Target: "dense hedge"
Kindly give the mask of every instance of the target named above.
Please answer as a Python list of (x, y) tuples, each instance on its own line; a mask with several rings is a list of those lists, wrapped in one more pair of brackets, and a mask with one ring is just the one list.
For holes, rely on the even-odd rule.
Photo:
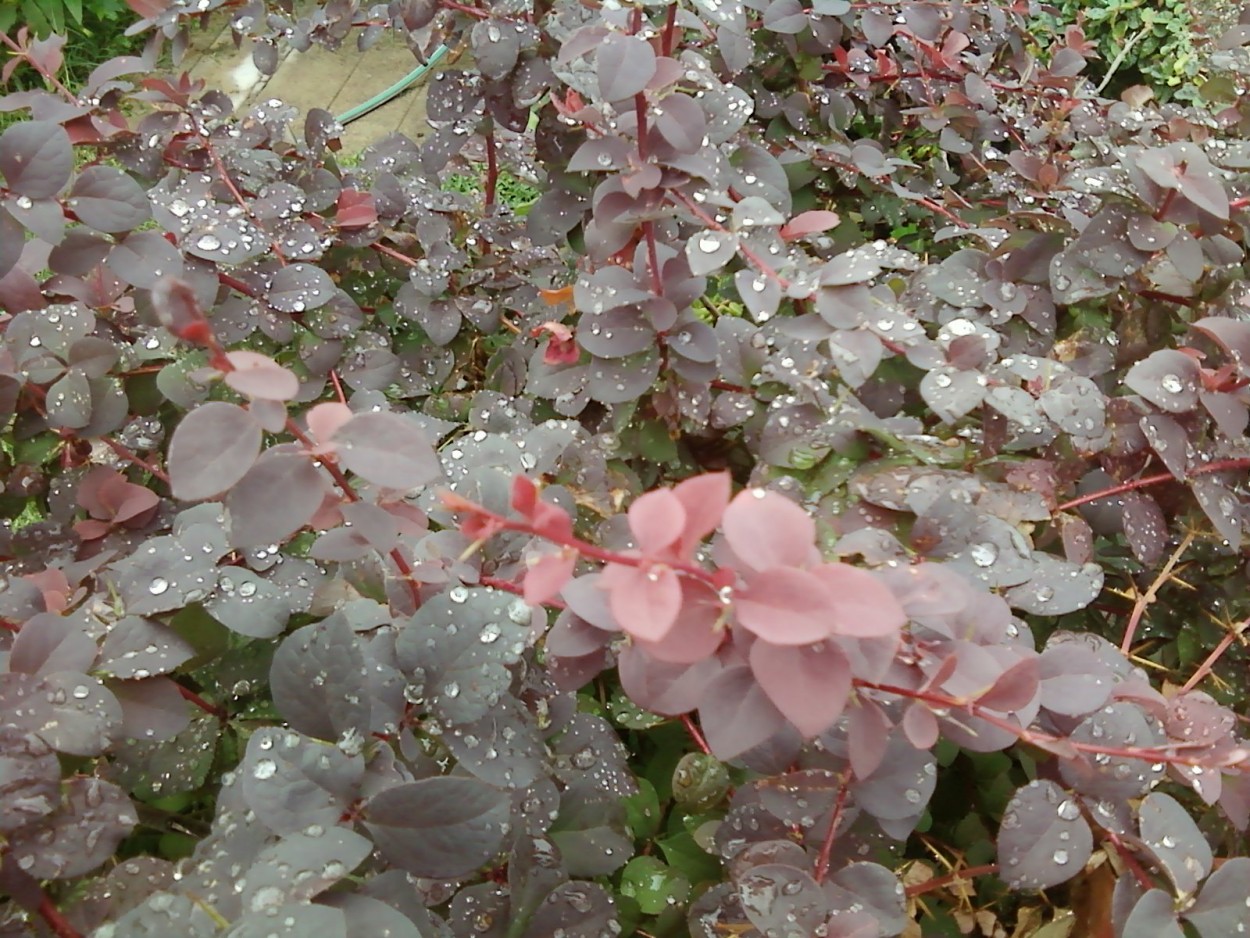
[[(335, 0), (297, 17), (261, 2), (129, 0), (151, 40), (143, 56), (106, 61), (80, 89), (60, 81), (60, 43), (19, 32), (6, 43), (48, 86), (0, 98), (21, 119), (0, 134), (0, 406), (4, 411), (0, 613), (0, 933), (113, 936), (607, 936), (1180, 935), (1227, 938), (1250, 927), (1244, 542), (1250, 367), (1247, 24), (1204, 51), (1209, 84), (1161, 105), (1140, 85), (1103, 99), (1095, 48), (1075, 26), (1038, 48), (1028, 4), (778, 0), (635, 4)], [(276, 68), (279, 50), (403, 35), (419, 57), (464, 44), (474, 67), (444, 71), (427, 88), (432, 131), (417, 143), (394, 135), (342, 162), (335, 118), (268, 100), (235, 115), (225, 94), (154, 68), (197, 19), (223, 7), (262, 71)]]

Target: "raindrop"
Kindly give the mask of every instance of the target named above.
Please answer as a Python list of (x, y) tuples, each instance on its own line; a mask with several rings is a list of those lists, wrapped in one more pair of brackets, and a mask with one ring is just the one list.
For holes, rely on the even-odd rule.
[(1052, 858), (1055, 863), (1059, 865), (1066, 865), (1069, 859), (1069, 855), (1067, 851), (1062, 849), (1058, 849), (1053, 853)]
[(998, 558), (999, 554), (998, 548), (994, 543), (987, 542), (973, 545), (968, 551), (974, 563), (979, 567), (985, 568), (993, 565)]
[(253, 775), (256, 779), (263, 780), (271, 778), (276, 774), (277, 766), (275, 761), (271, 759), (260, 759), (255, 765), (253, 771)]
[(219, 249), (222, 243), (219, 238), (210, 233), (206, 233), (199, 238), (196, 242), (196, 246), (199, 250), (206, 251), (213, 251)]
[(148, 590), (152, 595), (160, 595), (167, 591), (169, 587), (169, 583), (166, 579), (159, 577), (155, 577), (149, 585)]
[(1182, 392), (1184, 387), (1180, 378), (1174, 374), (1167, 374), (1160, 379), (1160, 385), (1166, 391), (1173, 394), (1177, 394)]
[(1080, 815), (1080, 808), (1074, 800), (1069, 798), (1064, 800), (1058, 807), (1056, 811), (1058, 818), (1065, 820), (1076, 820)]

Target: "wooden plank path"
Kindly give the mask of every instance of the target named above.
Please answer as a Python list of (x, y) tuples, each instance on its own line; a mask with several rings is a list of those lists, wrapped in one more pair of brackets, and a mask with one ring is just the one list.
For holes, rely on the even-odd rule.
[[(337, 116), (393, 85), (419, 64), (416, 58), (400, 40), (387, 34), (366, 52), (358, 52), (353, 41), (334, 53), (316, 46), (303, 53), (285, 49), (276, 73), (267, 79), (252, 65), (250, 40), (235, 49), (227, 19), (221, 19), (220, 26), (196, 34), (191, 48), (178, 68), (229, 94), (240, 113), (257, 102), (276, 98), (299, 109), (302, 114), (315, 107), (324, 108)], [(433, 77), (432, 73), (398, 98), (347, 125), (343, 138), (343, 154), (354, 153), (396, 131), (415, 139), (428, 132), (424, 86)], [(434, 71), (447, 67), (441, 63)]]

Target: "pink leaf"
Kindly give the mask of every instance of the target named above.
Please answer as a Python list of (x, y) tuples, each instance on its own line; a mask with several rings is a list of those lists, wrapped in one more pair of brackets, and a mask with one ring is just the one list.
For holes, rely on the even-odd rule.
[(833, 594), (817, 576), (811, 572), (789, 568), (778, 568), (753, 578), (749, 586), (735, 592), (733, 607), (738, 620), (744, 627), (764, 640), (780, 645), (804, 645), (820, 641), (834, 633), (834, 619), (831, 609), (834, 599)]
[(620, 627), (613, 616), (608, 601), (608, 590), (610, 582), (603, 582), (603, 573), (592, 573), (572, 579), (563, 586), (561, 595), (571, 611), (594, 627), (607, 631), (618, 632)]
[(299, 380), (296, 375), (267, 356), (259, 353), (241, 350), (226, 352), (226, 357), (235, 368), (225, 374), (225, 382), (232, 388), (248, 397), (274, 401), (290, 401), (299, 394)]
[(682, 601), (680, 611), (672, 627), (662, 639), (654, 642), (640, 640), (636, 643), (652, 657), (660, 661), (681, 664), (691, 664), (711, 656), (724, 640), (726, 632), (721, 621), (724, 606), (717, 593), (705, 584), (689, 579), (681, 579)]
[(554, 541), (559, 541), (571, 539), (573, 535), (571, 518), (565, 510), (549, 503), (539, 501), (534, 508), (531, 521), (536, 534)]
[(847, 725), (847, 750), (852, 769), (857, 778), (865, 778), (873, 774), (880, 765), (887, 749), (893, 727), (889, 718), (875, 703), (861, 698), (860, 705), (849, 711)]
[(316, 405), (309, 410), (306, 416), (308, 427), (316, 441), (323, 444), (327, 443), (337, 430), (353, 416), (353, 412), (347, 405), (336, 402), (324, 402)]
[(827, 585), (833, 597), (831, 630), (835, 634), (857, 637), (876, 637), (896, 633), (907, 621), (906, 613), (892, 592), (871, 573), (840, 563), (828, 563), (815, 568), (812, 572)]
[(851, 670), (847, 659), (837, 647), (827, 643), (816, 646), (781, 646), (758, 640), (751, 646), (750, 661), (753, 674), (770, 699), (787, 719), (806, 737), (811, 738), (828, 729), (841, 715), (851, 692)]
[(614, 617), (623, 630), (638, 638), (648, 641), (658, 641), (664, 637), (676, 622), (682, 603), (682, 591), (678, 576), (672, 569), (661, 565), (655, 565), (647, 569), (610, 564), (602, 577), (609, 587), (609, 604)]
[(524, 476), (517, 476), (513, 479), (510, 504), (513, 510), (526, 517), (530, 517), (534, 511), (538, 498), (537, 488), (533, 482)]
[(840, 218), (837, 213), (825, 210), (812, 210), (801, 213), (782, 226), (779, 233), (783, 239), (789, 241), (825, 231), (836, 226), (840, 223)]
[(688, 556), (705, 537), (718, 527), (729, 503), (731, 488), (731, 478), (728, 472), (702, 474), (674, 486), (673, 493), (681, 502), (685, 511), (685, 523), (678, 549), (681, 556)]
[(743, 491), (730, 503), (723, 516), (722, 527), (729, 547), (740, 561), (755, 570), (765, 570), (774, 567), (795, 567), (804, 565), (812, 556), (815, 533), (815, 523), (802, 508), (782, 495), (758, 489)]
[(908, 740), (916, 749), (925, 750), (930, 749), (937, 741), (939, 734), (939, 725), (937, 719), (929, 708), (919, 701), (914, 701), (905, 711), (901, 725)]
[(671, 490), (659, 489), (647, 493), (636, 499), (628, 510), (629, 524), (640, 550), (646, 555), (656, 555), (670, 546), (681, 535), (686, 523), (686, 515), (682, 501)]
[(557, 595), (571, 577), (578, 555), (572, 550), (559, 550), (544, 555), (528, 568), (523, 585), (523, 597), (530, 605), (539, 605), (549, 601)]

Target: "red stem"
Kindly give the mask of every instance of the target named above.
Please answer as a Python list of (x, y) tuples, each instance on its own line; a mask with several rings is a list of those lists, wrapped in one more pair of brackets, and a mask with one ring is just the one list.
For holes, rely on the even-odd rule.
[(1179, 754), (1174, 750), (1203, 747), (1203, 743), (1183, 743), (1169, 744), (1162, 747), (1117, 747), (1075, 742), (1065, 736), (1058, 736), (1022, 727), (992, 712), (974, 701), (934, 692), (871, 682), (856, 678), (853, 682), (856, 687), (894, 694), (905, 698), (924, 701), (942, 708), (962, 710), (996, 727), (1014, 735), (1022, 742), (1038, 746), (1066, 746), (1074, 751), (1147, 761), (1215, 768), (1224, 768), (1227, 764)]
[(39, 903), (36, 912), (57, 938), (82, 938), (81, 933), (66, 919), (48, 896), (41, 891)]
[(643, 224), (643, 229), (647, 247), (648, 264), (652, 280), (652, 290), (658, 296), (663, 296), (663, 285), (659, 266), (653, 221), (648, 221)]
[(665, 24), (663, 30), (661, 44), (661, 55), (666, 56), (671, 56), (674, 47), (675, 29), (675, 23), (678, 3), (674, 0), (669, 6), (667, 10)]
[(1181, 689), (1181, 694), (1191, 691), (1212, 669), (1217, 661), (1238, 637), (1250, 622), (1250, 620), (1246, 620), (1230, 629), (1217, 646), (1209, 655)]
[[(1124, 483), (1078, 497), (1057, 506), (1056, 512), (1065, 511), (1104, 498), (1175, 479), (1173, 473), (1165, 472)], [(1217, 472), (1250, 468), (1250, 458), (1234, 458), (1214, 462), (1191, 469), (1190, 476), (1198, 476)]]
[(687, 731), (696, 745), (703, 754), (710, 755), (711, 751), (703, 735), (689, 714), (683, 714), (680, 718)]
[(123, 445), (108, 437), (100, 437), (102, 441), (120, 457), (140, 467), (156, 478), (168, 484), (170, 483), (169, 476), (161, 469), (143, 459)]
[(943, 876), (933, 878), (921, 883), (914, 884), (906, 888), (906, 896), (910, 898), (939, 889), (951, 884), (971, 879), (978, 876), (996, 874), (999, 870), (998, 864), (992, 863), (960, 869)]
[(492, 124), (490, 129), (485, 137), (485, 145), (487, 160), (487, 176), (485, 184), (485, 205), (487, 209), (495, 205), (498, 177), (499, 173), (498, 168), (496, 142)]
[(77, 97), (51, 72), (46, 69), (38, 62), (30, 56), (28, 52), (16, 43), (5, 32), (0, 32), (0, 40), (12, 50), (14, 54), (23, 59), (33, 68), (56, 90), (71, 103), (77, 103)]
[(833, 808), (831, 819), (815, 865), (814, 878), (817, 883), (822, 883), (828, 871), (832, 848), (835, 841), (836, 831), (841, 818), (849, 791), (844, 778), (840, 783), (837, 798)]
[(192, 703), (205, 712), (210, 714), (223, 721), (227, 719), (228, 715), (224, 708), (219, 707), (208, 702), (195, 692), (175, 682), (179, 692), (184, 699)]
[(398, 261), (410, 267), (416, 267), (417, 263), (414, 259), (409, 257), (390, 247), (379, 242), (374, 242), (369, 246), (374, 250)]
[(1132, 851), (1128, 848), (1114, 831), (1106, 829), (1108, 839), (1113, 845), (1121, 858), (1133, 874), (1141, 888), (1147, 891), (1154, 887), (1149, 876), (1141, 865)]

